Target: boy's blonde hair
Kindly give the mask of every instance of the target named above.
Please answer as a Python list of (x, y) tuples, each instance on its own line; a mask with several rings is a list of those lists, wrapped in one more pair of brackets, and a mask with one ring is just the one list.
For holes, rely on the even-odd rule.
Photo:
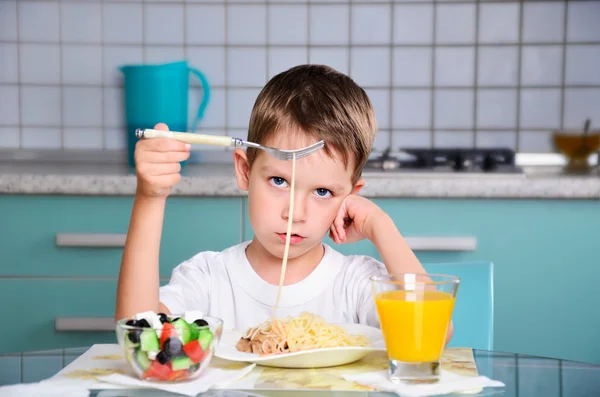
[[(340, 155), (346, 168), (352, 161), (353, 169), (352, 184), (360, 178), (362, 169), (371, 151), (377, 128), (374, 111), (366, 92), (349, 77), (325, 65), (299, 65), (274, 76), (265, 86), (259, 94), (253, 108), (249, 123), (248, 140), (262, 144), (272, 135), (283, 127), (299, 130), (319, 140), (325, 141), (324, 151), (331, 157), (334, 151)], [(251, 166), (257, 154), (256, 149), (247, 149), (247, 156)]]

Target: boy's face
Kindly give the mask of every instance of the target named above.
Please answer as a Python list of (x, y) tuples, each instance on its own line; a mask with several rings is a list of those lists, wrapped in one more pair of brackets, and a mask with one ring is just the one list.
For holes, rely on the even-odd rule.
[[(295, 178), (295, 197), (289, 255), (290, 260), (319, 247), (322, 239), (326, 236), (345, 197), (352, 193), (356, 193), (362, 186), (362, 180), (354, 187), (351, 180), (353, 170), (352, 163), (346, 168), (337, 154), (331, 159), (323, 149), (296, 161)], [(236, 154), (236, 172), (240, 188), (248, 191), (249, 215), (256, 239), (271, 254), (279, 258), (283, 258), (288, 219), (290, 190), (292, 173), (292, 161), (279, 160), (259, 150), (250, 171), (244, 152), (240, 150)], [(318, 141), (300, 132), (290, 133), (277, 132), (263, 145), (284, 149), (300, 149)]]

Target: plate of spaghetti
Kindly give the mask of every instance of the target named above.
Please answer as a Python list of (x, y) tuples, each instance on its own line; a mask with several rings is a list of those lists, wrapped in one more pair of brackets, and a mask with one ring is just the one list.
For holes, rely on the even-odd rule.
[(280, 318), (270, 319), (256, 326), (243, 331), (232, 330), (223, 332), (220, 342), (214, 355), (223, 359), (234, 361), (250, 362), (265, 366), (287, 368), (312, 368), (329, 367), (347, 364), (360, 360), (373, 351), (385, 351), (385, 346), (380, 329), (360, 324), (331, 324), (318, 315), (304, 312), (297, 317)]

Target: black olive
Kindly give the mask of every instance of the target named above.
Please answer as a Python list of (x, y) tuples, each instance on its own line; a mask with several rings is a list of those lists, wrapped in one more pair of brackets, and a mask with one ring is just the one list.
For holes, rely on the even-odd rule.
[(137, 325), (139, 327), (150, 328), (150, 326), (149, 322), (145, 319), (140, 319), (142, 320), (138, 320)]
[(168, 362), (170, 358), (165, 352), (166, 351), (161, 351), (156, 355), (156, 359), (159, 363), (163, 365), (167, 363)]
[(181, 353), (182, 349), (182, 343), (179, 338), (175, 337), (171, 337), (164, 342), (163, 348), (166, 353), (171, 357), (176, 356)]
[(173, 318), (170, 322), (173, 323), (179, 319), (179, 317), (175, 317), (177, 318)]
[(169, 321), (167, 315), (163, 313), (158, 313), (159, 318), (161, 323), (163, 323), (163, 324)]
[(134, 329), (136, 330), (132, 330), (128, 331), (128, 337), (131, 342), (135, 344), (140, 343), (140, 335), (142, 331), (138, 329)]
[(137, 321), (133, 319), (129, 320), (125, 323), (128, 326), (135, 326), (137, 325)]
[(194, 323), (201, 327), (206, 326), (208, 326), (208, 324), (205, 320), (201, 319), (198, 319), (194, 321)]

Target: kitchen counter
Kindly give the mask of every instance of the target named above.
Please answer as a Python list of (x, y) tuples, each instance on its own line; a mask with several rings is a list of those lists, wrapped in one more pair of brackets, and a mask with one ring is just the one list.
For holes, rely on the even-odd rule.
[[(369, 197), (412, 198), (490, 198), (553, 199), (600, 199), (600, 176), (597, 172), (589, 176), (565, 175), (558, 166), (526, 166), (522, 174), (477, 174), (424, 172), (419, 173), (377, 172), (364, 173), (366, 184), (360, 194)], [(136, 179), (133, 169), (123, 164), (108, 163), (16, 161), (0, 161), (0, 194), (79, 195), (131, 195), (135, 193)], [(183, 169), (181, 182), (173, 188), (173, 196), (220, 196), (233, 197), (246, 195), (237, 187), (232, 164), (188, 164)]]

